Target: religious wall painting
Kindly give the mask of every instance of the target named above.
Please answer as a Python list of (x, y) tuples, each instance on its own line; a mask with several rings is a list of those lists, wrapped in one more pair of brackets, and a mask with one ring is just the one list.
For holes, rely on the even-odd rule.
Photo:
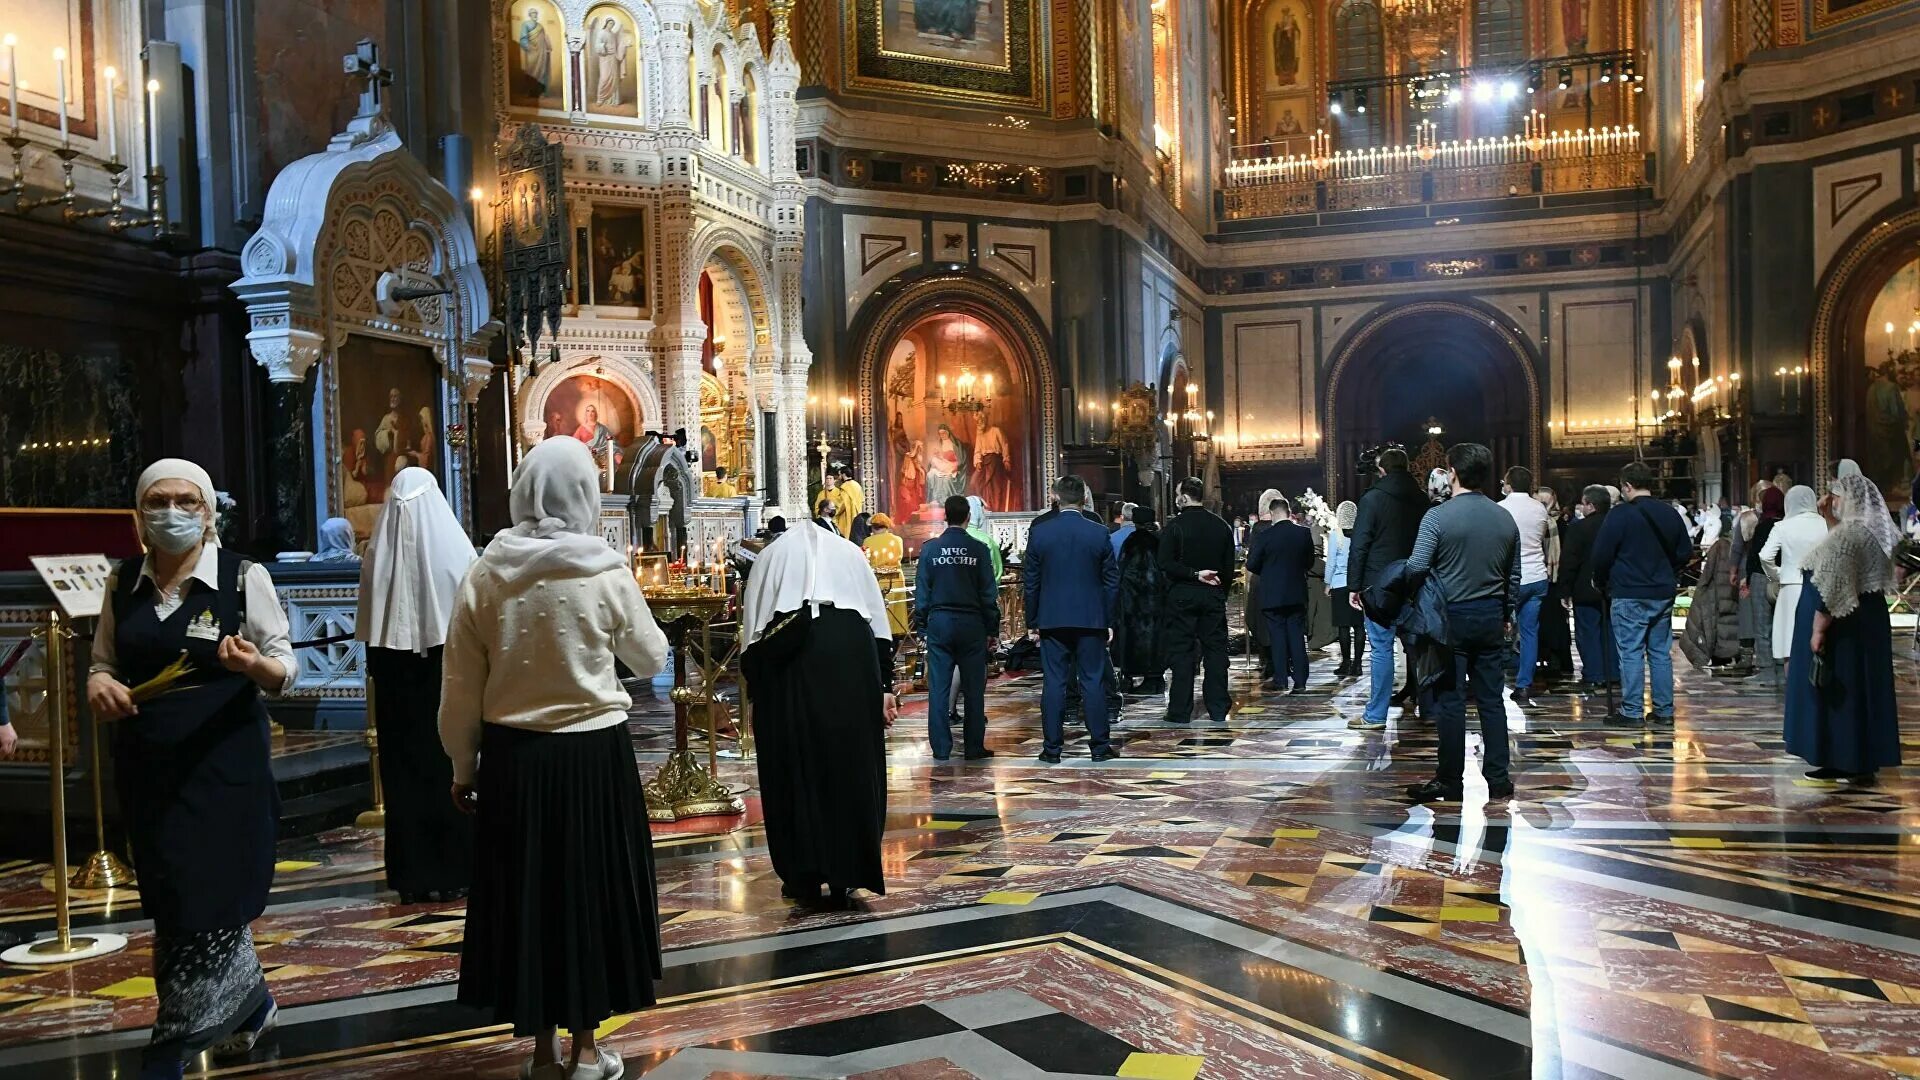
[(1550, 40), (1556, 43), (1554, 55), (1575, 55), (1583, 53), (1603, 51), (1611, 46), (1600, 40), (1604, 35), (1596, 34), (1594, 22), (1601, 12), (1595, 10), (1594, 0), (1548, 0), (1550, 31)]
[(1858, 435), (1859, 463), (1863, 473), (1878, 483), (1891, 501), (1904, 502), (1915, 473), (1914, 445), (1920, 438), (1920, 258), (1897, 270), (1874, 299), (1864, 328), (1865, 397), (1859, 404), (1862, 421)]
[(1257, 133), (1266, 153), (1273, 155), (1311, 153), (1313, 136), (1319, 125), (1315, 97), (1311, 92), (1269, 96), (1263, 103), (1264, 130)]
[(1046, 104), (1044, 73), (1045, 22), (1034, 0), (842, 0), (848, 82), (852, 87), (936, 98), (963, 104), (1040, 109)]
[(1261, 68), (1261, 85), (1268, 94), (1300, 87), (1312, 87), (1314, 80), (1314, 56), (1311, 10), (1300, 0), (1274, 0), (1264, 8), (1262, 32), (1259, 43), (1265, 55)]
[(647, 302), (647, 257), (644, 210), (638, 207), (606, 205), (595, 205), (592, 211), (591, 267), (592, 301), (596, 306), (645, 307)]
[(418, 466), (444, 477), (441, 408), (442, 375), (431, 348), (357, 334), (348, 337), (337, 353), (336, 429), (340, 436), (335, 510), (352, 524), (358, 539), (367, 538), (377, 520), (393, 477), (405, 468)]
[(571, 437), (586, 445), (601, 469), (606, 469), (608, 455), (612, 454), (614, 466), (620, 463), (623, 448), (638, 441), (643, 415), (632, 394), (620, 384), (594, 372), (584, 372), (564, 378), (549, 391), (539, 413), (545, 420), (545, 438)]
[(564, 108), (564, 84), (566, 37), (556, 10), (545, 0), (517, 0), (512, 6), (508, 80), (510, 105), (520, 108), (557, 110)]
[[(906, 331), (890, 350), (880, 383), (887, 425), (881, 457), (886, 492), (885, 507), (898, 521), (936, 522), (946, 497), (979, 495), (991, 512), (1011, 512), (1032, 509), (1032, 388), (1015, 351), (992, 325), (972, 315), (948, 312), (926, 316)], [(967, 393), (984, 408), (956, 407)]]
[(638, 36), (633, 22), (625, 12), (612, 5), (603, 5), (590, 10), (586, 22), (586, 42), (584, 64), (585, 107), (587, 112), (599, 115), (639, 118), (639, 61)]
[(882, 54), (895, 59), (917, 60), (1006, 71), (1010, 65), (1008, 45), (1006, 5), (995, 0), (877, 0), (881, 16), (880, 43)]

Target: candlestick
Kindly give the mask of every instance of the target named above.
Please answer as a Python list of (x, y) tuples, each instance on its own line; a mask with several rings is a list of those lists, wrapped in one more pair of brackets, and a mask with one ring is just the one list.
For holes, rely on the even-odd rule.
[(66, 52), (63, 48), (54, 48), (53, 55), (56, 65), (56, 75), (59, 116), (59, 126), (62, 146), (70, 145), (67, 93)]
[(7, 34), (2, 41), (6, 51), (8, 91), (9, 95), (9, 111), (10, 133), (17, 135), (20, 127), (19, 82), (17, 75), (16, 51), (17, 39), (13, 34)]
[(119, 161), (114, 93), (117, 77), (117, 71), (113, 66), (106, 66), (103, 71), (105, 90), (103, 107), (110, 161)]

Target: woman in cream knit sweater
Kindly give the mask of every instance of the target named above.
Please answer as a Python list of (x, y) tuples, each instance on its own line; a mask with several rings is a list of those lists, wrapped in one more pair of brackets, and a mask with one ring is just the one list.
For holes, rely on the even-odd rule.
[[(661, 967), (649, 823), (625, 717), (631, 702), (616, 673), (615, 657), (644, 677), (662, 669), (669, 649), (622, 557), (598, 537), (598, 480), (590, 454), (577, 440), (557, 437), (536, 445), (516, 471), (510, 497), (515, 526), (498, 534), (460, 585), (445, 648), (440, 733), (454, 772), (453, 799), (477, 816), (474, 880), (468, 908), (459, 997), (537, 1041), (522, 1077), (614, 1080), (624, 1074), (619, 1057), (594, 1045), (594, 1031), (604, 1019), (651, 1005)], [(558, 1026), (573, 1032), (571, 1068), (559, 1058)]]

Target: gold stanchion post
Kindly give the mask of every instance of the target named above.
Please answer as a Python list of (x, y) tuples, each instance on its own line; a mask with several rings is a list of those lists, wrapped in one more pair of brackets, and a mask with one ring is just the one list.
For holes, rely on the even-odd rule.
[(66, 694), (70, 678), (65, 647), (66, 624), (58, 608), (51, 611), (44, 635), (45, 679), (45, 710), (48, 726), (49, 781), (53, 839), (53, 886), (55, 894), (56, 922), (55, 937), (9, 949), (0, 959), (12, 963), (41, 964), (62, 963), (117, 951), (126, 946), (126, 937), (108, 934), (75, 937), (71, 932), (71, 925), (65, 806)]
[(70, 882), (75, 889), (98, 890), (129, 887), (137, 884), (134, 872), (108, 848), (105, 831), (102, 758), (101, 746), (105, 733), (99, 717), (95, 714), (92, 718), (93, 737), (90, 752), (90, 767), (97, 848), (74, 875)]
[(374, 686), (373, 678), (370, 674), (365, 677), (366, 720), (365, 725), (365, 743), (368, 749), (373, 805), (371, 809), (356, 816), (356, 825), (362, 828), (383, 829), (385, 825), (384, 794), (380, 770)]

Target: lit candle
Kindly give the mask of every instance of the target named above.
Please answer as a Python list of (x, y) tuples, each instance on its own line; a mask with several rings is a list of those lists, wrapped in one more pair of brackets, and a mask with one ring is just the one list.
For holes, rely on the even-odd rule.
[(119, 157), (114, 95), (117, 76), (117, 71), (113, 66), (106, 66), (103, 71), (105, 86), (104, 103), (103, 107), (110, 161), (118, 162)]
[(149, 159), (148, 166), (150, 170), (158, 167), (160, 162), (159, 112), (158, 97), (160, 90), (160, 82), (155, 79), (149, 79), (146, 84), (148, 104), (147, 115), (147, 126), (149, 146)]
[(1890, 321), (1884, 324), (1884, 330), (1887, 340), (1887, 347), (1890, 354), (1894, 349), (1894, 341), (1895, 325)]
[(17, 136), (20, 125), (19, 85), (15, 52), (18, 39), (12, 34), (7, 34), (0, 42), (4, 44), (6, 52), (10, 131)]
[(63, 148), (70, 144), (69, 131), (69, 119), (67, 99), (67, 86), (66, 51), (62, 48), (54, 48), (53, 55), (56, 65), (56, 75), (60, 134)]

